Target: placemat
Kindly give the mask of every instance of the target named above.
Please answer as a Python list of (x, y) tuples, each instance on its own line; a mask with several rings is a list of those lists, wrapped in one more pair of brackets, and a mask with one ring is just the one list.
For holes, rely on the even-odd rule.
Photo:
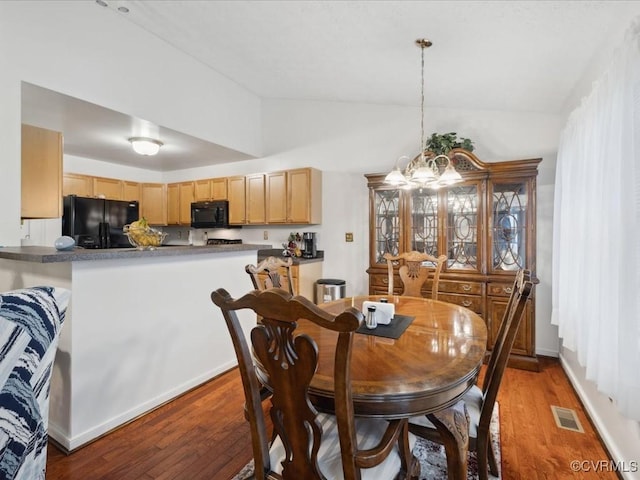
[(374, 329), (368, 329), (364, 323), (355, 331), (358, 333), (376, 336), (394, 339), (398, 339), (416, 317), (412, 316), (408, 316), (396, 314), (389, 325), (379, 325)]

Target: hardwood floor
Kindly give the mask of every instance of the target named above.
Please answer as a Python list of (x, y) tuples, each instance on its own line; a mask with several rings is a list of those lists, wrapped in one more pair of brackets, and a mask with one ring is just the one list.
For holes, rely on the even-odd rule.
[[(50, 442), (48, 450), (47, 480), (126, 480), (159, 479), (194, 480), (203, 479), (228, 480), (252, 458), (248, 425), (243, 416), (243, 394), (238, 372), (234, 369), (156, 410), (67, 456)], [(556, 358), (541, 358), (541, 372), (537, 373), (507, 368), (498, 398), (500, 407), (502, 467), (502, 479), (561, 479), (588, 478), (615, 479), (617, 474), (610, 472), (572, 472), (570, 465), (573, 460), (598, 462), (609, 459)], [(576, 410), (585, 430), (584, 434), (558, 429), (549, 405), (555, 405)]]

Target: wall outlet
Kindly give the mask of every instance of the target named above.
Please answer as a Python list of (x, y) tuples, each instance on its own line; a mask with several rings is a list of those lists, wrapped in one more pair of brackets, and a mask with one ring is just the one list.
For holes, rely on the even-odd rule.
[(265, 230), (263, 234), (263, 238), (264, 240), (268, 240), (269, 236), (269, 234), (267, 230)]
[(348, 232), (346, 233), (345, 234), (345, 241), (348, 242), (353, 242), (353, 233), (349, 232)]

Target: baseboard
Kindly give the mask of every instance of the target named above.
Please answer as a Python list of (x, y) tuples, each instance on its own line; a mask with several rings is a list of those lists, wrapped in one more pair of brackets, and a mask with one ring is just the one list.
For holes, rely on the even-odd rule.
[(558, 350), (552, 350), (546, 349), (542, 348), (544, 349), (536, 349), (536, 355), (541, 356), (547, 357), (558, 358), (560, 354), (559, 354)]
[[(612, 461), (617, 464), (622, 465), (629, 465), (630, 461), (635, 460), (635, 458), (627, 458), (624, 464), (625, 459), (623, 454), (618, 447), (618, 443), (613, 436), (608, 425), (599, 413), (598, 408), (594, 404), (590, 396), (583, 387), (581, 378), (574, 371), (571, 365), (560, 351), (559, 356), (561, 365), (564, 371), (577, 394), (583, 406), (586, 413), (597, 432)], [(637, 480), (636, 472), (631, 472), (617, 471), (618, 477), (627, 480)]]
[(66, 431), (49, 422), (49, 437), (66, 453), (70, 453), (80, 448), (150, 412), (181, 395), (209, 381), (219, 375), (237, 366), (236, 359), (196, 377), (121, 414), (76, 436), (70, 437)]

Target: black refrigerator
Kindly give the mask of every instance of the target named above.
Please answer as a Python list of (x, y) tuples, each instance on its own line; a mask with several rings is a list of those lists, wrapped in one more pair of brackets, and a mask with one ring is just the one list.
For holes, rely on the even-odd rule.
[(123, 231), (123, 226), (139, 219), (139, 205), (137, 201), (123, 201), (84, 197), (70, 195), (64, 197), (63, 205), (62, 234), (74, 238), (77, 246), (85, 248), (113, 248), (132, 247)]

